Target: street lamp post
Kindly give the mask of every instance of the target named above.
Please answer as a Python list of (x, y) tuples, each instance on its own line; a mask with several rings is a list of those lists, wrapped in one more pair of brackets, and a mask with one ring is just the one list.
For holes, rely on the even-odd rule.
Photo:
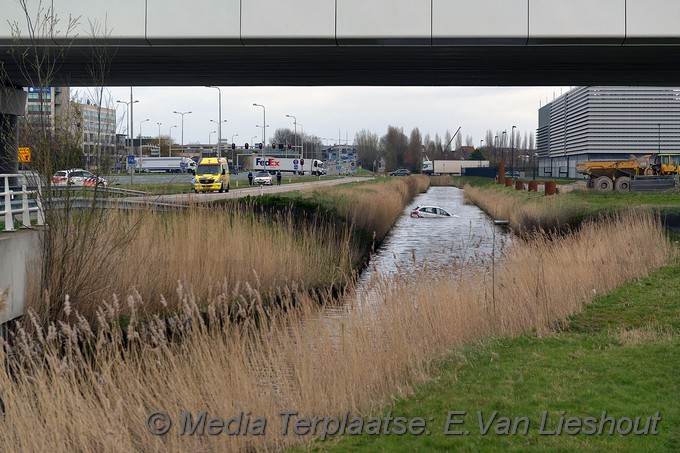
[(295, 116), (293, 115), (286, 115), (286, 117), (293, 118), (294, 120), (294, 145), (296, 152), (297, 150), (297, 140), (296, 135), (297, 121)]
[[(302, 124), (298, 123), (297, 123), (301, 128), (301, 148), (300, 157), (303, 161), (304, 159), (304, 127)], [(311, 160), (310, 163), (310, 172), (311, 174), (312, 165)]]
[(238, 134), (233, 134), (231, 138), (231, 145), (233, 145), (232, 152), (232, 165), (236, 165), (236, 172), (238, 172), (238, 168), (237, 162), (234, 161), (235, 153), (236, 153), (235, 148), (234, 137), (238, 136)]
[(480, 141), (480, 150), (482, 147), (482, 145), (484, 141), (483, 139), (481, 140)]
[(264, 105), (253, 103), (253, 106), (258, 106), (263, 108), (263, 115), (262, 136), (262, 141), (263, 147), (261, 155), (262, 159), (264, 158), (264, 147), (265, 143), (266, 127), (266, 109)]
[(173, 111), (173, 113), (181, 115), (181, 154), (185, 153), (184, 152), (183, 146), (184, 146), (183, 136), (184, 122), (184, 116), (185, 114), (189, 114), (193, 113), (191, 111), (183, 112)]
[(511, 174), (514, 178), (514, 137), (515, 139), (514, 129), (518, 127), (516, 126), (512, 126), (512, 130), (511, 132), (512, 136), (511, 139), (512, 143), (511, 160)]
[(221, 139), (221, 123), (225, 123), (229, 120), (216, 121), (211, 119), (210, 122), (215, 123), (217, 128), (218, 140), (218, 157), (222, 158), (222, 153), (221, 148), (222, 150)]
[(172, 128), (176, 128), (177, 126), (178, 125), (174, 125), (169, 128), (169, 148), (168, 157), (171, 157), (171, 155), (172, 139), (171, 134)]
[(148, 118), (140, 122), (139, 142), (139, 157), (141, 158), (143, 154), (142, 143), (142, 124), (151, 120), (149, 119)]
[(158, 128), (158, 141), (159, 149), (158, 156), (161, 157), (161, 134), (160, 127), (162, 124), (161, 122), (157, 122)]
[(505, 131), (502, 132), (501, 143), (501, 155), (503, 163), (505, 163), (505, 159), (504, 150), (506, 136), (507, 132)]
[[(130, 147), (128, 151), (129, 155), (134, 155), (134, 149), (133, 142), (134, 138), (133, 133), (132, 108), (132, 104), (140, 102), (137, 100), (132, 100), (132, 87), (131, 90), (131, 98), (129, 102), (118, 100), (115, 102), (127, 105), (128, 111), (128, 122), (129, 126), (127, 131), (129, 136), (129, 145)], [(131, 180), (131, 185), (133, 181), (134, 165), (132, 168), (132, 172), (130, 172)]]
[(130, 101), (125, 101), (117, 100), (116, 103), (126, 104), (128, 112), (127, 126), (129, 139), (129, 144), (130, 148), (129, 153), (134, 154), (133, 140), (132, 129), (132, 122), (130, 110), (131, 108), (131, 104), (140, 102), (138, 100)]
[(221, 115), (221, 91), (219, 87), (217, 86), (207, 86), (210, 88), (216, 88), (218, 91), (218, 100), (219, 104), (218, 111), (218, 127), (217, 131), (218, 137), (218, 157), (222, 158), (221, 145), (221, 126), (222, 122)]

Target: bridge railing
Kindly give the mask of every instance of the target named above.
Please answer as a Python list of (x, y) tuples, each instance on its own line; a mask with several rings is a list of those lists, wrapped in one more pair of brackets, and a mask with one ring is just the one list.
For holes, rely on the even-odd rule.
[[(39, 183), (36, 190), (28, 190), (25, 175), (17, 174), (0, 174), (0, 186), (2, 190), (0, 193), (0, 200), (2, 203), (0, 206), (0, 219), (4, 220), (4, 231), (15, 231), (15, 215), (20, 215), (22, 227), (31, 228), (31, 214), (35, 212), (35, 216), (37, 225), (45, 225), (45, 219), (44, 211), (41, 199), (41, 189)], [(10, 185), (12, 178), (21, 183), (21, 189), (17, 190)]]

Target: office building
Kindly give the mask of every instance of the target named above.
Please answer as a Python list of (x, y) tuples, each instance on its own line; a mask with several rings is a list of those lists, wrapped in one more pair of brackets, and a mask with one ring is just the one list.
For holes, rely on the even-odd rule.
[(631, 154), (638, 156), (659, 152), (680, 152), (680, 87), (583, 86), (574, 88), (539, 109), (538, 116), (537, 145), (538, 175), (544, 177), (577, 177), (575, 170), (576, 163), (583, 161), (628, 159)]

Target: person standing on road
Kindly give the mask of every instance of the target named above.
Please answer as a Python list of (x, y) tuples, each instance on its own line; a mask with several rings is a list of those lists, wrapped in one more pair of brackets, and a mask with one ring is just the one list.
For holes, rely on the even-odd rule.
[(249, 185), (251, 185), (252, 187), (253, 183), (253, 175), (251, 170), (248, 174), (248, 177)]
[(278, 170), (276, 176), (277, 181), (277, 185), (281, 185), (281, 181), (282, 175), (280, 170)]

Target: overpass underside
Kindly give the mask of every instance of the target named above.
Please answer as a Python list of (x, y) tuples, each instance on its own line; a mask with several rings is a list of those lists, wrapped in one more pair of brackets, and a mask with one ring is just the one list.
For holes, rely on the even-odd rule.
[[(210, 85), (233, 86), (521, 86), (548, 85), (638, 85), (677, 86), (680, 81), (680, 45), (555, 45), (543, 46), (511, 45), (430, 46), (396, 45), (316, 46), (227, 46), (184, 43), (180, 45), (154, 46), (134, 46), (112, 43), (96, 47), (74, 45), (70, 47), (45, 46), (37, 48), (38, 53), (64, 54), (57, 57), (58, 67), (52, 85), (67, 86), (85, 86), (98, 85), (92, 73), (101, 72), (93, 62), (105, 55), (108, 68), (104, 78), (104, 86), (189, 86)], [(35, 82), (26, 77), (24, 65), (8, 52), (18, 53), (21, 49), (5, 45), (0, 47), (7, 82), (16, 86), (34, 86)]]
[[(38, 52), (60, 53), (51, 86), (171, 86), (180, 85), (259, 86), (329, 86), (333, 85), (396, 86), (678, 85), (680, 46), (680, 2), (672, 0), (262, 0), (5, 0), (0, 28), (0, 60), (8, 76), (0, 82), (20, 86), (36, 86), (9, 51), (33, 42)], [(91, 69), (104, 58), (108, 67), (103, 78), (100, 68)]]

